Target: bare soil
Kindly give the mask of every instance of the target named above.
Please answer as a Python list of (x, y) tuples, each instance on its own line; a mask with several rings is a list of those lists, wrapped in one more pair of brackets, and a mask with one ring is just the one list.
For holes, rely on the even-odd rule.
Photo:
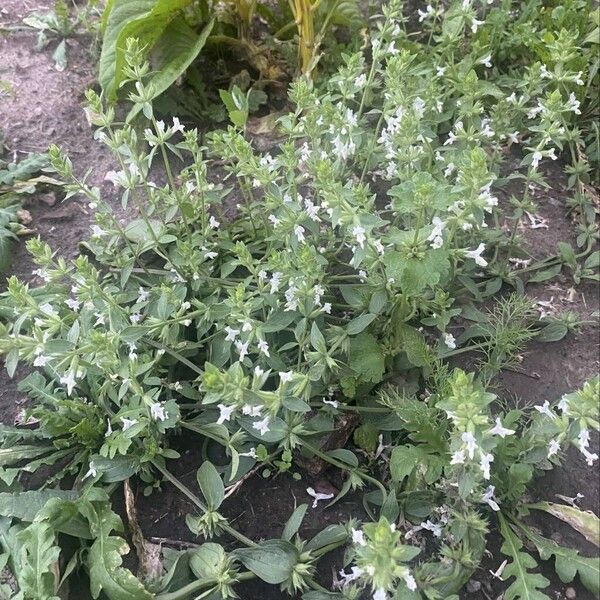
[[(8, 152), (17, 158), (45, 150), (53, 142), (67, 150), (79, 175), (89, 172), (89, 178), (110, 197), (112, 185), (104, 183), (104, 174), (113, 167), (109, 152), (94, 140), (82, 109), (83, 95), (87, 87), (94, 85), (94, 58), (89, 49), (90, 39), (76, 38), (68, 40), (68, 68), (58, 73), (51, 57), (54, 43), (40, 53), (34, 50), (35, 34), (21, 31), (5, 35), (0, 28), (0, 79), (9, 81), (15, 93), (0, 104), (0, 125)], [(569, 334), (563, 341), (548, 344), (534, 343), (530, 345), (517, 372), (503, 372), (498, 379), (498, 392), (508, 403), (529, 404), (555, 399), (579, 386), (599, 371), (599, 331), (597, 325), (586, 324), (578, 334)], [(328, 471), (315, 481), (305, 472), (297, 482), (289, 474), (266, 480), (257, 475), (227, 502), (225, 511), (236, 527), (254, 540), (278, 537), (294, 506), (312, 499), (305, 493), (308, 486), (338, 485), (338, 473)], [(32, 228), (60, 254), (70, 258), (77, 254), (79, 241), (88, 236), (90, 215), (85, 205), (76, 200), (58, 201), (52, 207), (34, 196), (28, 206), (33, 218)], [(194, 512), (193, 507), (166, 483), (160, 492), (146, 498), (136, 489), (140, 522), (147, 538), (163, 538), (168, 546), (180, 542), (197, 542), (185, 524), (185, 514)], [(538, 191), (539, 215), (548, 220), (548, 229), (523, 229), (533, 255), (540, 257), (554, 251), (558, 241), (574, 241), (574, 226), (566, 211), (564, 181), (560, 165), (552, 163), (552, 190)], [(589, 468), (578, 452), (569, 452), (564, 465), (538, 480), (532, 491), (532, 499), (556, 500), (555, 493), (573, 497), (579, 492), (585, 495), (580, 505), (599, 514), (600, 478), (598, 471)], [(572, 283), (564, 278), (549, 284), (528, 287), (528, 292), (538, 300), (551, 301), (553, 311), (572, 310), (586, 320), (599, 308), (598, 287), (582, 284), (571, 291)], [(463, 593), (463, 597), (485, 600), (500, 598), (507, 585), (491, 575), (504, 559), (499, 550), (498, 535), (493, 535), (490, 544), (491, 554)], [(364, 516), (360, 497), (348, 496), (332, 508), (309, 510), (302, 532), (307, 538), (328, 524)], [(592, 556), (598, 552), (571, 529), (541, 513), (531, 517), (533, 522), (545, 535)], [(0, 25), (18, 25), (26, 14), (34, 10), (47, 10), (53, 6), (52, 0), (4, 0), (0, 9)], [(12, 381), (3, 370), (0, 374), (0, 421), (12, 423), (24, 400), (15, 387), (21, 373)], [(574, 596), (584, 599), (593, 597), (577, 582), (565, 585), (556, 578), (549, 564), (544, 571), (553, 584), (546, 592), (557, 600)], [(181, 439), (183, 459), (170, 465), (186, 484), (193, 485), (199, 455)], [(257, 582), (240, 592), (243, 600), (272, 600), (285, 597), (281, 591)], [(15, 249), (11, 272), (26, 281), (33, 281), (31, 262), (22, 243)], [(334, 573), (341, 569), (342, 555), (340, 551), (319, 564), (317, 580), (330, 587)], [(129, 219), (115, 202), (115, 212), (122, 221)], [(598, 452), (598, 438), (593, 440), (593, 451)], [(497, 526), (493, 521), (490, 526), (493, 532)], [(5, 285), (2, 277), (0, 291)]]

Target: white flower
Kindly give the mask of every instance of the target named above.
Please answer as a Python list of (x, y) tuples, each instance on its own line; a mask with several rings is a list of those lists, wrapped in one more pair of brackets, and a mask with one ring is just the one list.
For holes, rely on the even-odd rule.
[(181, 124), (179, 118), (177, 117), (173, 117), (173, 128), (172, 126), (173, 133), (178, 132), (178, 131), (183, 133), (185, 129), (183, 124)]
[(408, 573), (404, 576), (404, 578), (405, 582), (409, 590), (414, 591), (418, 588), (417, 587), (416, 581), (412, 574)]
[(350, 573), (346, 574), (344, 570), (339, 571), (340, 581), (340, 586), (345, 587), (351, 583), (357, 580), (361, 577), (364, 572), (360, 567), (353, 566)]
[(41, 312), (48, 316), (55, 316), (58, 314), (53, 306), (49, 303), (43, 303), (38, 307)]
[(76, 385), (76, 380), (74, 371), (69, 371), (62, 375), (59, 380), (60, 384), (66, 386), (67, 390), (67, 395), (70, 396), (73, 390)]
[(490, 468), (491, 464), (494, 460), (494, 456), (490, 453), (483, 453), (483, 451), (480, 455), (480, 467), (483, 473), (484, 480), (490, 479)]
[(375, 239), (377, 240), (374, 240), (373, 244), (375, 248), (380, 255), (384, 255), (385, 251), (385, 247), (379, 239)]
[(291, 381), (293, 379), (293, 375), (294, 375), (293, 371), (290, 371), (286, 372), (279, 372), (279, 376), (282, 383), (286, 383)]
[(432, 220), (433, 229), (429, 236), (428, 236), (427, 240), (432, 242), (431, 247), (434, 248), (440, 248), (443, 244), (443, 232), (446, 227), (446, 223), (439, 218), (440, 217), (435, 216)]
[(271, 417), (267, 416), (265, 418), (259, 421), (253, 423), (253, 428), (260, 432), (261, 435), (263, 435), (269, 431), (270, 418)]
[(559, 452), (561, 448), (560, 443), (555, 439), (551, 439), (548, 445), (547, 458), (550, 459), (551, 457)]
[(224, 329), (224, 330), (227, 334), (225, 340), (226, 341), (235, 341), (237, 336), (239, 335), (240, 331), (239, 329), (234, 329), (228, 326), (227, 325)]
[(589, 430), (584, 428), (579, 432), (578, 437), (578, 444), (580, 449), (583, 450), (583, 449), (588, 447), (589, 446), (590, 436)]
[(572, 91), (569, 96), (569, 99), (566, 106), (568, 110), (572, 111), (573, 112), (578, 115), (582, 113), (579, 109), (580, 105), (580, 102), (576, 99), (575, 95)]
[(278, 272), (274, 272), (270, 280), (271, 292), (273, 294), (279, 291), (279, 287), (281, 282), (282, 274), (283, 273)]
[(422, 529), (430, 531), (436, 537), (441, 537), (442, 533), (442, 528), (441, 524), (437, 523), (433, 523), (429, 518), (426, 522), (421, 522), (420, 526)]
[(560, 410), (563, 416), (568, 415), (569, 411), (569, 401), (566, 396), (563, 396), (559, 402), (557, 406), (559, 410)]
[(235, 341), (235, 346), (239, 354), (238, 362), (239, 361), (240, 362), (244, 362), (243, 361), (248, 352), (249, 341), (243, 342), (240, 340)]
[(219, 412), (220, 410), (220, 415), (216, 422), (217, 424), (221, 424), (231, 419), (231, 417), (235, 410), (235, 406), (230, 406), (222, 404), (218, 404)]
[(482, 58), (480, 62), (487, 68), (491, 68), (492, 67), (491, 58), (491, 54), (490, 54), (483, 58)]
[(147, 301), (150, 295), (150, 291), (146, 290), (142, 287), (140, 286), (138, 290), (138, 297), (136, 303), (139, 304), (144, 302)]
[(500, 417), (496, 417), (495, 426), (487, 432), (493, 435), (497, 435), (504, 439), (507, 436), (515, 434), (515, 430), (513, 430), (503, 427)]
[(366, 239), (365, 234), (365, 230), (362, 226), (358, 225), (359, 226), (354, 226), (352, 230), (352, 233), (360, 247), (364, 249), (364, 243)]
[(436, 66), (436, 75), (439, 77), (443, 76), (447, 68), (447, 67)]
[(310, 496), (314, 498), (313, 505), (312, 503), (312, 508), (316, 508), (319, 501), (323, 501), (332, 499), (335, 495), (333, 493), (329, 494), (320, 493), (315, 491), (311, 486), (305, 490)]
[(473, 18), (471, 24), (471, 29), (472, 33), (476, 33), (479, 27), (485, 23), (485, 21), (482, 21), (475, 18)]
[(548, 401), (545, 401), (542, 406), (538, 405), (533, 406), (540, 414), (544, 414), (549, 417), (553, 419), (554, 419), (558, 416), (550, 409)]
[(372, 597), (372, 600), (388, 600), (388, 596), (384, 588), (378, 588), (375, 592)]
[(257, 346), (258, 344), (258, 347), (259, 351), (266, 355), (268, 357), (270, 356), (268, 343), (264, 340), (259, 340)]
[(50, 360), (50, 357), (41, 354), (37, 356), (36, 357), (33, 363), (33, 366), (38, 367), (42, 367), (46, 365)]
[(485, 502), (496, 512), (500, 510), (498, 503), (494, 499), (495, 490), (495, 486), (490, 485), (483, 494), (482, 499)]
[(300, 225), (296, 225), (294, 228), (294, 233), (299, 243), (303, 243), (305, 240), (305, 235), (304, 237), (305, 229)]
[(107, 418), (107, 428), (105, 433), (105, 437), (109, 437), (113, 432), (111, 422), (109, 418)]
[(220, 223), (215, 217), (211, 215), (209, 221), (209, 227), (212, 229), (218, 229), (220, 225)]
[(451, 458), (450, 465), (460, 464), (464, 464), (465, 460), (465, 452), (462, 450), (458, 450), (453, 453)]
[(364, 73), (355, 78), (354, 82), (354, 86), (359, 89), (363, 88), (366, 84), (367, 82), (367, 78), (365, 74)]
[(275, 215), (271, 214), (268, 217), (268, 219), (272, 224), (274, 228), (278, 226), (279, 225), (281, 221)]
[(586, 461), (589, 466), (593, 466), (594, 462), (598, 459), (598, 455), (595, 453), (590, 453), (586, 448), (582, 448), (581, 451), (586, 459)]
[(97, 472), (93, 462), (89, 462), (89, 468), (86, 474), (84, 475), (83, 480), (87, 479), (89, 477), (95, 478), (97, 474)]
[(461, 436), (462, 441), (466, 444), (467, 450), (468, 455), (470, 460), (473, 460), (475, 452), (478, 447), (476, 440), (474, 436), (471, 432), (464, 432)]
[(77, 312), (79, 309), (81, 304), (79, 300), (68, 298), (69, 299), (65, 300), (65, 304), (74, 311)]
[(242, 405), (242, 414), (247, 415), (255, 417), (261, 416), (262, 408), (259, 406), (255, 406), (247, 404)]
[(328, 314), (331, 314), (332, 307), (331, 303), (327, 302), (328, 303), (324, 303), (322, 308), (322, 312), (324, 312)]
[(330, 400), (323, 398), (323, 403), (327, 405), (329, 405), (336, 409), (339, 407), (339, 402), (335, 400)]
[(477, 265), (485, 268), (488, 264), (486, 260), (481, 256), (485, 249), (485, 245), (481, 242), (477, 248), (477, 249), (470, 251), (465, 251), (465, 257), (468, 258), (474, 259)]
[(451, 349), (455, 349), (456, 347), (456, 342), (454, 336), (450, 333), (446, 333), (444, 336), (444, 342), (447, 347)]
[(130, 321), (132, 324), (136, 324), (137, 323), (141, 320), (142, 316), (139, 312), (137, 312), (130, 315)]
[(359, 545), (364, 546), (368, 545), (365, 539), (363, 531), (352, 528), (351, 535), (352, 533), (352, 541), (353, 543)]
[(150, 413), (152, 418), (156, 421), (160, 420), (161, 421), (165, 421), (168, 416), (163, 403), (159, 402), (154, 402), (150, 407)]
[(129, 419), (125, 417), (121, 417), (120, 419), (122, 423), (122, 428), (124, 432), (138, 423), (138, 420), (134, 419)]
[(531, 164), (533, 169), (537, 169), (538, 166), (540, 161), (543, 157), (542, 153), (537, 150), (533, 152)]

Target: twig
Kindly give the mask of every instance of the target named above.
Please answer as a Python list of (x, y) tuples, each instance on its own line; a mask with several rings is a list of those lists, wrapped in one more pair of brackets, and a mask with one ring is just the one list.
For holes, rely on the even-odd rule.
[(157, 544), (170, 546), (178, 548), (197, 548), (201, 546), (195, 543), (183, 541), (184, 540), (176, 540), (168, 538), (158, 537), (150, 537), (149, 540), (153, 543)]

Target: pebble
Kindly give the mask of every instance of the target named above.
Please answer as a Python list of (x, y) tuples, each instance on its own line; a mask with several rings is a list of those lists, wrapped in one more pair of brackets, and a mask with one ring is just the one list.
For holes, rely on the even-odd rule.
[(475, 593), (480, 591), (482, 586), (481, 582), (476, 580), (469, 580), (466, 587), (468, 593)]
[(56, 204), (57, 198), (56, 200), (56, 195), (53, 191), (42, 194), (39, 195), (39, 200), (45, 204), (50, 207), (52, 207)]
[(575, 599), (577, 595), (575, 589), (571, 587), (567, 587), (565, 591), (565, 595), (568, 600), (573, 600)]

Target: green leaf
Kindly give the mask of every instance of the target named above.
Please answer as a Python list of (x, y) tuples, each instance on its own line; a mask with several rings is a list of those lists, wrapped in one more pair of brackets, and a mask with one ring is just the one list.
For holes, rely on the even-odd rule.
[(213, 464), (209, 461), (205, 461), (197, 471), (197, 478), (198, 484), (209, 508), (216, 511), (224, 500), (224, 484), (219, 474)]
[(60, 554), (60, 548), (56, 543), (54, 531), (50, 524), (43, 522), (38, 522), (30, 525), (18, 533), (16, 537), (21, 544), (19, 557), (15, 557), (15, 562), (19, 566), (15, 569), (20, 589), (26, 598), (34, 598), (38, 600), (59, 600), (55, 593), (57, 583), (53, 568)]
[(298, 564), (299, 554), (297, 548), (289, 542), (284, 540), (267, 540), (254, 547), (235, 550), (232, 554), (247, 568), (264, 581), (271, 584), (278, 584), (284, 582), (292, 575), (294, 568)]
[(355, 429), (353, 436), (354, 443), (360, 448), (372, 454), (377, 448), (379, 430), (373, 424), (367, 423)]
[(568, 332), (568, 326), (563, 321), (557, 320), (553, 320), (537, 333), (536, 340), (543, 342), (553, 342), (561, 340)]
[(383, 353), (377, 340), (373, 335), (366, 333), (362, 333), (351, 339), (349, 353), (349, 365), (355, 371), (366, 381), (371, 381), (375, 383), (381, 381), (385, 370), (384, 357)]
[(302, 504), (296, 508), (286, 523), (286, 524), (282, 533), (282, 539), (289, 542), (298, 531), (306, 513), (309, 504)]
[(582, 535), (590, 542), (600, 548), (600, 519), (593, 513), (589, 511), (584, 511), (572, 506), (549, 502), (540, 502), (534, 504), (526, 505), (530, 508), (544, 511), (567, 523)]
[[(40, 511), (52, 500), (61, 501), (67, 504), (74, 502), (80, 497), (80, 493), (74, 490), (56, 490), (46, 489), (12, 493), (0, 493), (0, 515), (15, 518), (27, 522), (33, 522)], [(83, 519), (74, 515), (71, 519), (59, 524), (53, 524), (57, 531), (85, 539), (91, 539), (89, 528)]]
[(510, 558), (511, 562), (504, 569), (503, 576), (506, 581), (514, 576), (514, 581), (509, 585), (504, 594), (505, 600), (519, 599), (524, 600), (550, 600), (547, 595), (539, 591), (549, 585), (550, 581), (540, 574), (530, 572), (537, 567), (537, 563), (531, 555), (522, 551), (523, 546), (522, 542), (502, 515), (499, 513), (500, 529), (504, 542), (501, 548), (501, 552)]
[(94, 599), (98, 598), (101, 592), (111, 600), (152, 600), (153, 596), (135, 576), (127, 569), (121, 566), (122, 562), (121, 556), (129, 553), (129, 547), (123, 538), (109, 535), (114, 528), (123, 528), (120, 520), (107, 503), (89, 503), (81, 510), (87, 517), (95, 540), (88, 552), (87, 561), (89, 571), (91, 592)]
[(221, 572), (220, 565), (222, 565), (226, 556), (223, 547), (215, 543), (205, 543), (191, 553), (189, 561), (190, 567), (195, 576), (201, 579), (217, 579)]
[(355, 335), (360, 333), (376, 318), (376, 314), (363, 314), (353, 319), (348, 323), (347, 327), (347, 331), (348, 335)]
[[(176, 17), (166, 28), (153, 50), (153, 62), (155, 66), (154, 73), (149, 79), (147, 84), (152, 88), (152, 98), (157, 97), (167, 90), (188, 68), (202, 50), (215, 24), (214, 17), (207, 23), (199, 34), (189, 27), (183, 17)], [(139, 113), (140, 107), (138, 103), (130, 112), (127, 117), (128, 122)]]
[(402, 481), (405, 477), (409, 476), (423, 458), (423, 454), (418, 447), (411, 445), (406, 445), (402, 446), (398, 446), (393, 449), (390, 460), (390, 471), (393, 481), (398, 482)]
[(400, 324), (397, 328), (397, 332), (400, 348), (405, 352), (410, 363), (417, 367), (424, 367), (430, 364), (432, 360), (432, 352), (426, 341), (422, 333), (413, 327), (406, 324)]
[(118, 88), (124, 77), (126, 39), (131, 37), (139, 40), (140, 44), (150, 50), (161, 36), (169, 24), (182, 9), (191, 4), (192, 0), (115, 0), (108, 15), (103, 40), (103, 44), (99, 64), (99, 81), (104, 91), (111, 99), (115, 99)]
[(529, 528), (522, 526), (522, 528), (527, 537), (534, 543), (542, 559), (547, 560), (554, 556), (555, 558), (555, 568), (556, 572), (563, 583), (569, 583), (573, 581), (576, 575), (579, 575), (581, 582), (588, 590), (597, 595), (600, 595), (600, 557), (595, 557), (591, 558), (580, 556), (578, 551), (573, 549), (562, 547), (552, 540), (542, 537)]

